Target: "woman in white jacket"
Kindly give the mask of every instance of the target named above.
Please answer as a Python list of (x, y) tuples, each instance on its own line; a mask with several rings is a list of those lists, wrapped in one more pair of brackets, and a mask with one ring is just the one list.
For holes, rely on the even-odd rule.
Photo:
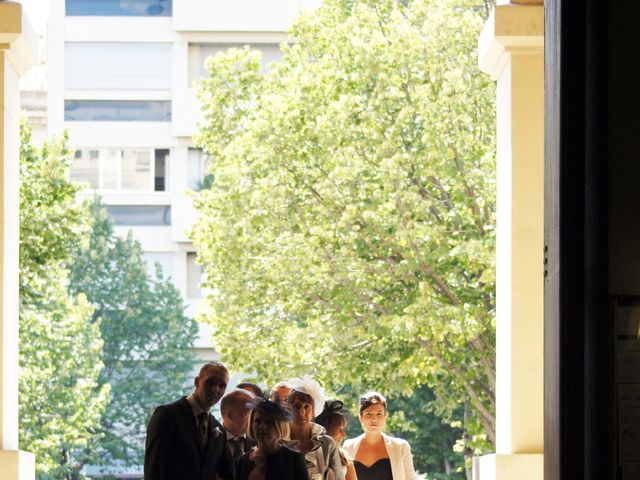
[(359, 418), (365, 433), (357, 438), (345, 441), (343, 448), (354, 460), (358, 480), (414, 480), (416, 479), (410, 447), (407, 441), (386, 435), (383, 431), (388, 415), (386, 398), (378, 392), (368, 392), (360, 397)]

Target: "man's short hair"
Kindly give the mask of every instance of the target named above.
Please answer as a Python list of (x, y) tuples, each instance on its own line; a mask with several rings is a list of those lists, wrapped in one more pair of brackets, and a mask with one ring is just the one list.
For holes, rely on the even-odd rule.
[(244, 409), (246, 403), (255, 400), (255, 395), (247, 390), (235, 388), (225, 394), (222, 398), (220, 404), (220, 410), (222, 415), (225, 415), (228, 411)]
[(237, 384), (236, 388), (241, 389), (243, 389), (249, 391), (258, 397), (263, 398), (264, 398), (264, 394), (262, 390), (257, 384), (249, 382), (242, 382)]
[(203, 375), (208, 369), (213, 368), (222, 370), (228, 373), (229, 373), (227, 367), (223, 364), (219, 362), (215, 361), (210, 361), (212, 362), (205, 363), (200, 369), (198, 375), (199, 376)]

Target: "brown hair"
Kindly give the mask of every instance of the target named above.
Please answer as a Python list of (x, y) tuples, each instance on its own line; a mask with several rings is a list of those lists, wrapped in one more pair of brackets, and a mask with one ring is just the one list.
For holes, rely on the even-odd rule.
[(293, 389), (290, 393), (287, 399), (289, 404), (291, 404), (296, 397), (308, 403), (313, 407), (314, 407), (314, 400), (312, 396), (304, 392), (297, 390)]
[(378, 392), (374, 391), (369, 391), (361, 396), (359, 402), (359, 409), (360, 415), (366, 409), (371, 406), (377, 404), (381, 404), (386, 412), (387, 408), (387, 399), (383, 395)]

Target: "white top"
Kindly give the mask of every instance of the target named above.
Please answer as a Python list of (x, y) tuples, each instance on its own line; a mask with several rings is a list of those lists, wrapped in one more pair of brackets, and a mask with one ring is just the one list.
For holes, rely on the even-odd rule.
[[(413, 464), (411, 451), (409, 443), (405, 440), (382, 434), (385, 444), (386, 450), (389, 456), (391, 467), (393, 480), (415, 480), (416, 476)], [(363, 434), (353, 439), (349, 439), (344, 442), (343, 449), (349, 454), (351, 458), (355, 458), (361, 443), (365, 435)]]

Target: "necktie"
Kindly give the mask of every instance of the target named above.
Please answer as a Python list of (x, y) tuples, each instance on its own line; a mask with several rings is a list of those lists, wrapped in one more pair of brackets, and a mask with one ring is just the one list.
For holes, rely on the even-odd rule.
[(198, 429), (200, 434), (201, 446), (206, 445), (207, 435), (207, 426), (208, 414), (205, 412), (201, 412), (198, 416)]
[(240, 437), (235, 437), (228, 440), (230, 451), (233, 458), (235, 460), (241, 456), (244, 452), (244, 438)]

